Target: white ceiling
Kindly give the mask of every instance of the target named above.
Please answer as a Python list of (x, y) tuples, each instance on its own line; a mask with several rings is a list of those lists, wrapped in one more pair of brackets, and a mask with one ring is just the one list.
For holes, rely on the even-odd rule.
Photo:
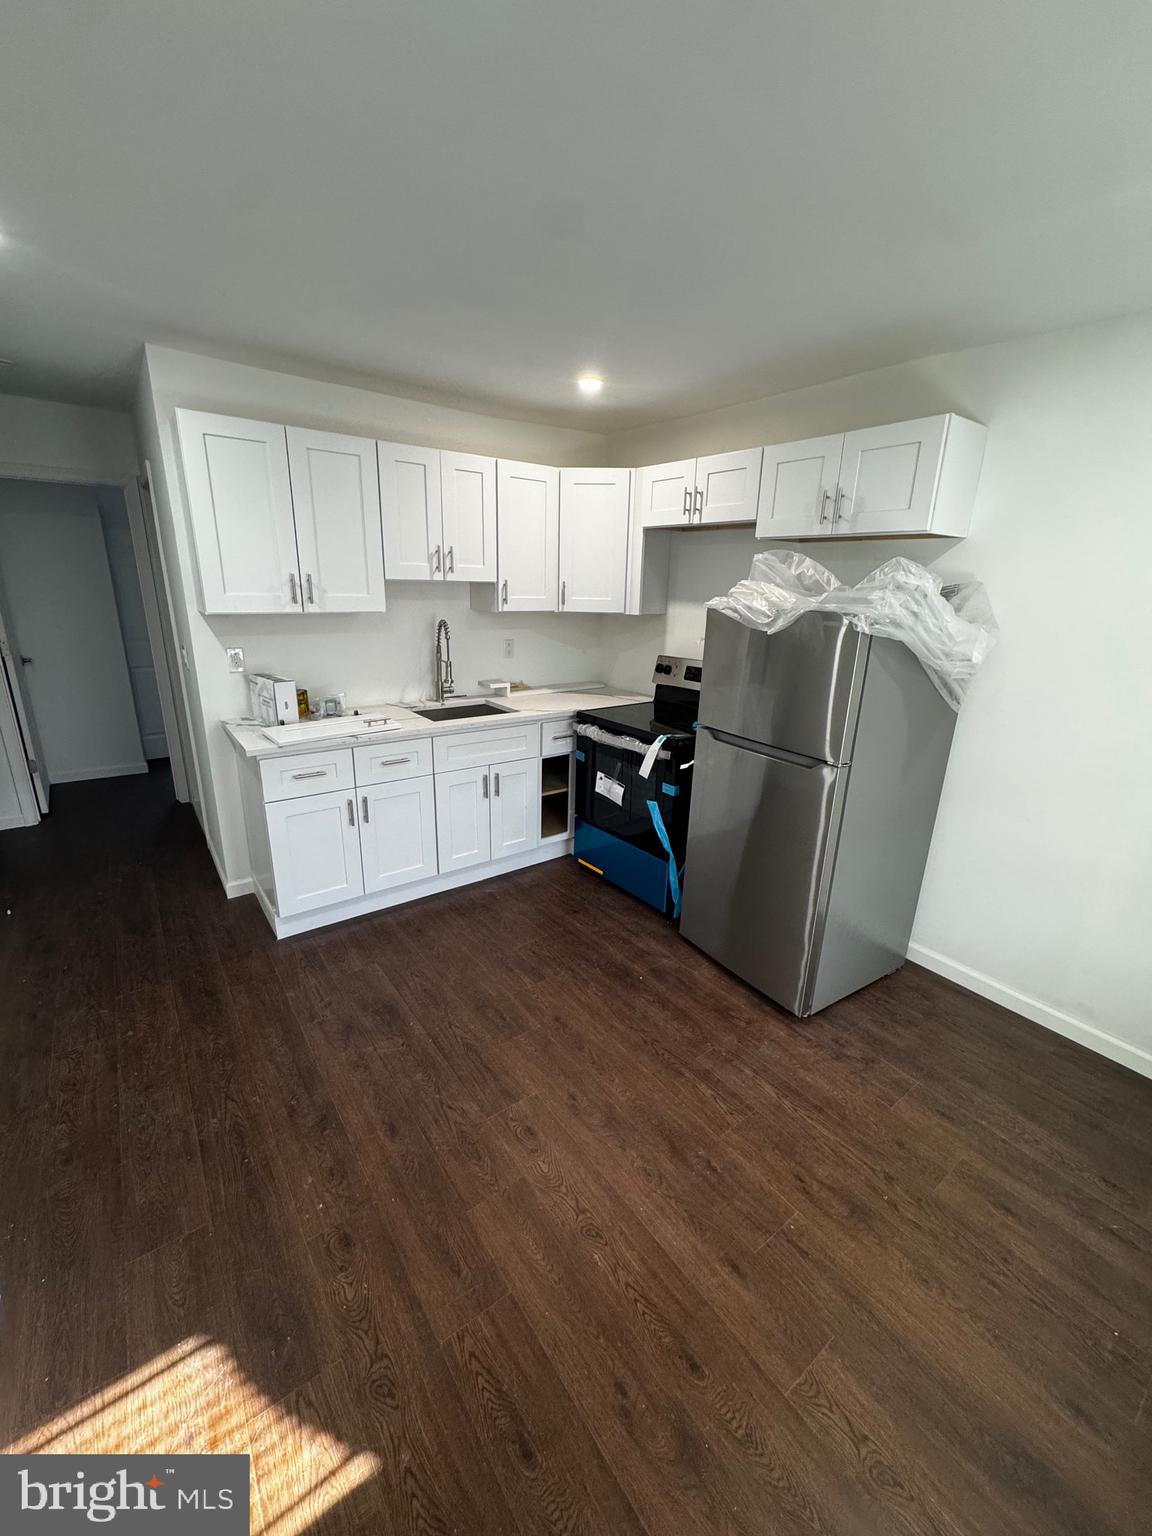
[[(18, 364), (0, 372), (0, 391), (98, 403), (124, 402), (144, 338), (335, 377), (383, 380), (509, 413), (602, 428), (695, 411), (961, 345), (1152, 306), (1152, 16), (1146, 0), (776, 0), (344, 0), (198, 0), (181, 5), (145, 0), (0, 0), (0, 353)], [(594, 404), (578, 398), (572, 380), (583, 368), (601, 369), (609, 385)]]

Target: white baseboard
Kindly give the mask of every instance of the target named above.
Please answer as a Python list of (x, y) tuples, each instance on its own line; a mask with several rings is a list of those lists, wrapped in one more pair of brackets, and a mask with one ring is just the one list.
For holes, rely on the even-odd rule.
[(909, 944), (909, 958), (977, 994), (1060, 1034), (1141, 1074), (1152, 1077), (1152, 1053), (1112, 1035), (1006, 985), (987, 975), (915, 942)]
[(252, 893), (254, 886), (253, 880), (249, 877), (229, 880), (226, 876), (222, 861), (210, 838), (205, 833), (205, 840), (219, 880), (227, 897), (231, 899)]
[(0, 831), (25, 827), (25, 826), (31, 824), (26, 822), (23, 816), (18, 812), (6, 816), (0, 817)]
[(50, 771), (51, 784), (58, 784), (149, 773), (148, 764), (144, 760), (138, 762), (62, 772)]

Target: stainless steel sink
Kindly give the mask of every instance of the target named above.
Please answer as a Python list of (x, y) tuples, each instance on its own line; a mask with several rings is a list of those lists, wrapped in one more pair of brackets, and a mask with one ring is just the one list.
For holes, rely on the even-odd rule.
[(419, 716), (433, 721), (471, 718), (475, 717), (505, 715), (511, 711), (488, 702), (438, 705), (424, 708), (413, 708), (413, 713)]

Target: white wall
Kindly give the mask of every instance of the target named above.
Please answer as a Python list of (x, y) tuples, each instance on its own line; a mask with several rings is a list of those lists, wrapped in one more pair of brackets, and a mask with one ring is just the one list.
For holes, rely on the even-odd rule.
[[(610, 461), (636, 465), (954, 410), (988, 424), (990, 434), (971, 535), (966, 541), (838, 542), (805, 547), (842, 577), (853, 580), (897, 552), (948, 574), (974, 572), (986, 581), (1002, 637), (960, 716), (913, 938), (915, 959), (1141, 1070), (1152, 1071), (1152, 680), (1147, 636), (1152, 570), (1152, 315), (930, 358), (613, 438)], [(641, 683), (658, 648), (699, 653), (704, 601), (746, 574), (756, 545), (749, 533), (676, 533), (668, 618), (611, 622), (622, 656), (619, 680)]]
[[(185, 648), (194, 740), (205, 788), (201, 820), (226, 886), (233, 892), (248, 888), (248, 858), (234, 752), (219, 722), (247, 713), (245, 679), (228, 672), (224, 647), (241, 643), (247, 670), (277, 670), (320, 692), (344, 688), (352, 701), (381, 702), (426, 691), (430, 683), (433, 632), (436, 616), (450, 619), (458, 690), (470, 687), (479, 676), (510, 675), (534, 682), (572, 682), (596, 676), (603, 665), (602, 622), (596, 617), (535, 615), (501, 616), (472, 612), (466, 585), (388, 583), (385, 615), (235, 617), (206, 619), (197, 610), (195, 569), (176, 440), (174, 410), (181, 406), (387, 439), (550, 463), (591, 464), (603, 461), (604, 437), (569, 429), (530, 424), (260, 369), (148, 345), (135, 404), (141, 451), (152, 464), (157, 506), (170, 571), (178, 582), (179, 640)], [(499, 646), (506, 635), (514, 640), (515, 659), (504, 661)]]
[(0, 461), (6, 474), (50, 480), (56, 478), (93, 483), (117, 483), (136, 475), (136, 453), (131, 421), (127, 413), (88, 407), (66, 405), (11, 395), (0, 395)]
[(0, 480), (0, 595), (13, 644), (34, 658), (21, 675), (21, 690), (34, 719), (49, 779), (55, 783), (144, 771), (144, 762), (98, 504), (92, 488), (17, 480)]

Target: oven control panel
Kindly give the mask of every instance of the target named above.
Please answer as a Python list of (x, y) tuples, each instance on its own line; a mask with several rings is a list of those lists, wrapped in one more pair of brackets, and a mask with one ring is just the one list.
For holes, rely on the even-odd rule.
[(691, 689), (699, 691), (702, 677), (702, 663), (699, 659), (662, 655), (657, 660), (654, 671), (653, 680), (657, 686), (668, 686)]

